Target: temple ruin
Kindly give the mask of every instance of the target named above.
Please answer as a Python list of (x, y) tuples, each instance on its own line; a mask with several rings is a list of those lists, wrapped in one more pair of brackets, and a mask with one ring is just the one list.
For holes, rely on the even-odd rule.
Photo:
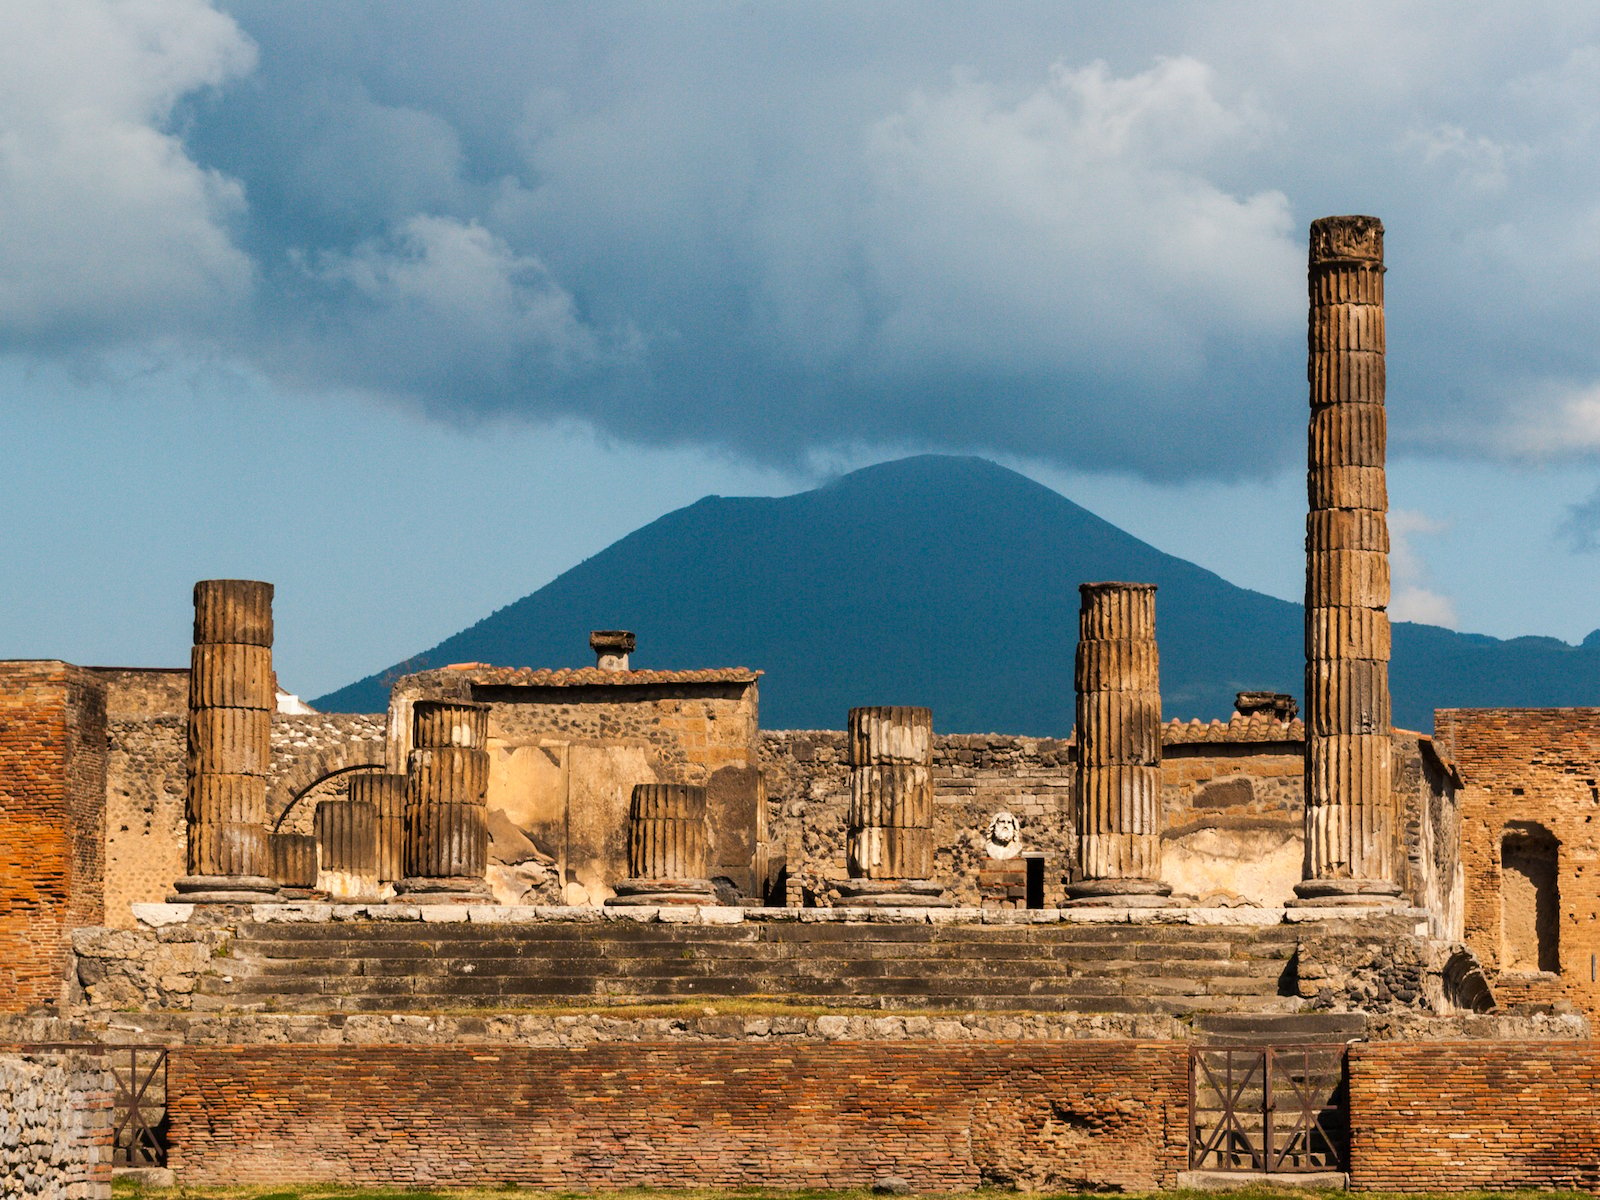
[[(1590, 1023), (1600, 1012), (1599, 710), (1441, 710), (1432, 736), (1391, 727), (1382, 223), (1351, 215), (1311, 224), (1304, 713), (1291, 696), (1241, 691), (1231, 720), (1204, 723), (1163, 716), (1156, 588), (1141, 582), (1081, 581), (1071, 739), (939, 733), (937, 712), (866, 696), (831, 730), (762, 730), (757, 669), (633, 669), (634, 633), (586, 630), (596, 665), (572, 669), (458, 664), (398, 678), (383, 714), (281, 711), (272, 668), (272, 585), (235, 579), (197, 583), (189, 669), (139, 671), (33, 661), (0, 663), (0, 1001), (11, 1044), (34, 1048), (8, 1070), (91, 1104), (94, 1061), (162, 1073), (159, 1121), (133, 1100), (105, 1125), (122, 1162), (160, 1161), (193, 1183), (315, 1177), (352, 1182), (856, 1186), (894, 1175), (921, 1187), (1167, 1187), (1194, 1171), (1319, 1174), (1358, 1186), (1594, 1186), (1600, 1120), (1546, 1081), (1600, 1078)], [(1295, 1087), (1302, 1115), (1273, 1134), (1272, 1087)], [(1444, 1161), (1432, 1147), (1460, 1129), (1495, 1130)], [(1217, 1081), (1255, 1071), (1268, 1100)], [(1492, 1070), (1509, 1083), (1488, 1097), (1471, 1082)], [(58, 1071), (38, 1045), (79, 1047)]]

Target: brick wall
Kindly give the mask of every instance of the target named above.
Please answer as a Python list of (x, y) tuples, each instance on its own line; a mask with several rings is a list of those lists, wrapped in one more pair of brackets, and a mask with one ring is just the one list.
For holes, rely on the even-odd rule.
[(1350, 1050), (1349, 1081), (1352, 1131), (1351, 1180), (1354, 1189), (1400, 1191), (1536, 1188), (1578, 1188), (1593, 1191), (1600, 1183), (1600, 1046), (1592, 1042), (1359, 1043)]
[(0, 1011), (19, 1011), (56, 1002), (67, 969), (71, 929), (103, 921), (103, 872), (105, 833), (106, 728), (103, 686), (91, 673), (58, 661), (0, 662)]
[(857, 1187), (886, 1175), (901, 1176), (919, 1190), (953, 1190), (1014, 1181), (1037, 1187), (1147, 1190), (1172, 1184), (1185, 1158), (1186, 1052), (1181, 1043), (1107, 1041), (1059, 1044), (840, 1043), (791, 1045), (635, 1043), (568, 1050), (497, 1046), (389, 1047), (261, 1046), (175, 1049), (169, 1065), (170, 1163), (186, 1184), (311, 1180), (377, 1184), (518, 1183), (545, 1186), (718, 1186)]
[[(1600, 839), (1600, 708), (1439, 710), (1435, 722), (1439, 742), (1458, 767), (1465, 782), (1460, 795), (1462, 869), (1465, 877), (1464, 938), (1487, 969), (1500, 1003), (1569, 1001), (1596, 1018), (1600, 1012)], [(1501, 841), (1507, 830), (1531, 825), (1547, 830), (1557, 843), (1557, 908), (1558, 972), (1503, 970), (1502, 905), (1505, 895), (1501, 866)]]

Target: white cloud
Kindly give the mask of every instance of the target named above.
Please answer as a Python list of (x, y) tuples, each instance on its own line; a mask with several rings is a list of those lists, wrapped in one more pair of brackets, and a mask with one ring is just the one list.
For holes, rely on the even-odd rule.
[(1507, 454), (1534, 461), (1555, 460), (1591, 454), (1600, 449), (1600, 383), (1589, 385), (1534, 384), (1529, 386), (1523, 398), (1508, 407), (1493, 434)]
[(388, 238), (364, 242), (348, 254), (325, 253), (305, 259), (302, 266), (318, 297), (317, 314), (300, 332), (298, 349), (357, 387), (379, 387), (429, 400), (472, 392), (537, 391), (579, 375), (627, 347), (607, 342), (581, 320), (572, 295), (560, 286), (537, 257), (518, 253), (479, 224), (452, 218), (418, 215), (403, 221)]
[(965, 78), (941, 93), (919, 93), (903, 111), (877, 124), (869, 142), (871, 190), (864, 241), (888, 307), (880, 342), (891, 359), (926, 357), (997, 370), (1024, 357), (1033, 371), (1072, 365), (1095, 373), (1169, 380), (1191, 378), (1202, 366), (1210, 339), (1272, 337), (1293, 329), (1299, 320), (1301, 259), (1284, 194), (1272, 189), (1235, 196), (1208, 178), (1209, 162), (1257, 135), (1263, 122), (1251, 109), (1219, 100), (1210, 68), (1190, 58), (1172, 58), (1134, 75), (1116, 76), (1103, 62), (1076, 69), (1057, 64), (1045, 85), (1013, 102), (992, 86)]
[(1430, 589), (1427, 568), (1415, 545), (1414, 539), (1448, 532), (1449, 524), (1414, 510), (1396, 509), (1388, 515), (1391, 544), (1390, 562), (1394, 585), (1389, 610), (1392, 620), (1426, 623), (1454, 629), (1459, 627), (1459, 619), (1454, 602), (1448, 596)]
[(163, 335), (214, 318), (218, 308), (248, 292), (251, 262), (232, 242), (227, 225), (243, 208), (238, 184), (197, 164), (166, 125), (177, 102), (199, 89), (216, 87), (254, 66), (254, 48), (233, 21), (200, 0), (10, 0), (0, 7), (0, 342), (92, 343), (141, 334)]

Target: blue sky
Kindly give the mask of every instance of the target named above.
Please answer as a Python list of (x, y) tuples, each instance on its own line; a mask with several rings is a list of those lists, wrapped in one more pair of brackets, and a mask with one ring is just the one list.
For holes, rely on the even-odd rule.
[(1250, 586), (1292, 599), (1302, 582), (1305, 226), (1317, 215), (1370, 211), (1388, 226), (1391, 460), (1397, 615), (1493, 634), (1580, 637), (1600, 625), (1600, 337), (1600, 12), (1582, 4), (1281, 6), (1260, 4), (852, 4), (204, 3), (199, 0), (11, 0), (0, 11), (0, 530), (0, 656), (174, 665), (186, 660), (188, 587), (197, 578), (243, 574), (278, 584), (280, 677), (314, 696), (422, 648), (538, 586), (636, 526), (702, 495), (794, 492), (849, 467), (923, 450), (982, 454), (1023, 470), (1158, 546)]

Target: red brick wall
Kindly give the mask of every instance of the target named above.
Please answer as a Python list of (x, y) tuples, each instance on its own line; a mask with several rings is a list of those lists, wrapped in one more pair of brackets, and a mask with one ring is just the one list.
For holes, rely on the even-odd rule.
[(1595, 1188), (1600, 1185), (1600, 1044), (1564, 1042), (1361, 1043), (1350, 1048), (1351, 1187), (1366, 1190), (1410, 1191), (1529, 1188)]
[(169, 1067), (170, 1162), (183, 1183), (330, 1181), (395, 1184), (511, 1182), (547, 1186), (704, 1185), (861, 1186), (885, 1175), (899, 1175), (920, 1190), (950, 1190), (1015, 1179), (1039, 1186), (1147, 1189), (1172, 1185), (1186, 1158), (1186, 1048), (1180, 1043), (1094, 1041), (1073, 1043), (607, 1043), (581, 1049), (486, 1046), (284, 1046), (186, 1047), (173, 1051)]
[(105, 831), (106, 726), (103, 684), (91, 673), (58, 661), (0, 662), (0, 1011), (21, 1011), (57, 1000), (65, 970), (71, 929), (103, 922), (103, 872)]
[[(1464, 783), (1460, 793), (1465, 939), (1490, 973), (1496, 996), (1501, 1003), (1569, 1001), (1597, 1019), (1600, 1014), (1600, 874), (1600, 708), (1439, 710), (1435, 722), (1438, 741), (1460, 770)], [(1501, 840), (1509, 822), (1537, 822), (1558, 840), (1559, 974), (1501, 974)]]

